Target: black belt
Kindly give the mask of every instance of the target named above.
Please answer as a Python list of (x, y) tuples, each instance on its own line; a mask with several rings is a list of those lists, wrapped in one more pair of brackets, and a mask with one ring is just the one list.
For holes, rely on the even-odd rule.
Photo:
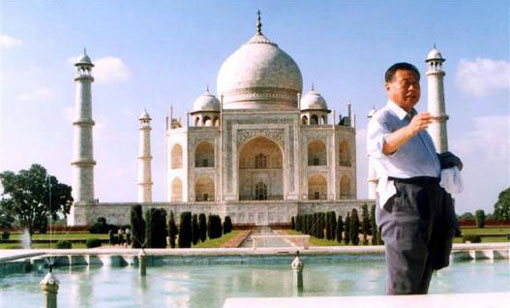
[(439, 184), (440, 180), (440, 179), (435, 177), (421, 176), (417, 176), (419, 177), (403, 178), (388, 177), (388, 180), (391, 180), (398, 183), (412, 184), (421, 185), (426, 185)]

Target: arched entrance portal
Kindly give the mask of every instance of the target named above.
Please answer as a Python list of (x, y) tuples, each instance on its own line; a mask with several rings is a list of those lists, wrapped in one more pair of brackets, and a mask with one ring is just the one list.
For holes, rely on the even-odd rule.
[(265, 137), (256, 137), (242, 145), (239, 155), (239, 200), (283, 200), (283, 153), (279, 146), (271, 140)]

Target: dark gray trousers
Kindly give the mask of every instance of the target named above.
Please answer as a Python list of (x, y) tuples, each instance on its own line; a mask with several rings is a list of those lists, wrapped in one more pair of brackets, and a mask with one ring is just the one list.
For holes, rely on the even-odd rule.
[(408, 182), (395, 181), (397, 194), (390, 198), (383, 208), (376, 206), (376, 217), (380, 232), (385, 244), (387, 270), (386, 277), (386, 294), (427, 294), (434, 266), (434, 256), (442, 236), (437, 231), (443, 223), (443, 191), (435, 180), (427, 177), (424, 181)]

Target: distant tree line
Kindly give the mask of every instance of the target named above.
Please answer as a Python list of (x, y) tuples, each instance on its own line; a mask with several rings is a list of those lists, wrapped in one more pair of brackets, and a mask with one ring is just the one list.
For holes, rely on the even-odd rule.
[(360, 241), (360, 232), (361, 234), (361, 242), (365, 245), (369, 244), (368, 236), (370, 235), (371, 239), (370, 243), (373, 245), (381, 245), (382, 241), (375, 220), (375, 205), (372, 206), (369, 213), (368, 207), (365, 203), (362, 207), (361, 219), (357, 209), (353, 209), (346, 215), (345, 219), (340, 215), (337, 217), (334, 211), (300, 215), (295, 216), (291, 218), (291, 229), (316, 237), (320, 239), (335, 240), (339, 243), (343, 243), (346, 245), (359, 245)]

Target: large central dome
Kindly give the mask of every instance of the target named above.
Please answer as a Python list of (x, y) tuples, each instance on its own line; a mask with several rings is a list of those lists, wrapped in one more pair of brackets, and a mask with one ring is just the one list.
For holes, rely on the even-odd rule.
[(268, 39), (261, 32), (260, 17), (256, 34), (229, 57), (223, 64), (219, 72), (217, 80), (217, 89), (219, 96), (223, 95), (223, 109), (274, 109), (283, 110), (297, 108), (297, 94), (302, 92), (302, 75), (296, 63), (289, 55)]

